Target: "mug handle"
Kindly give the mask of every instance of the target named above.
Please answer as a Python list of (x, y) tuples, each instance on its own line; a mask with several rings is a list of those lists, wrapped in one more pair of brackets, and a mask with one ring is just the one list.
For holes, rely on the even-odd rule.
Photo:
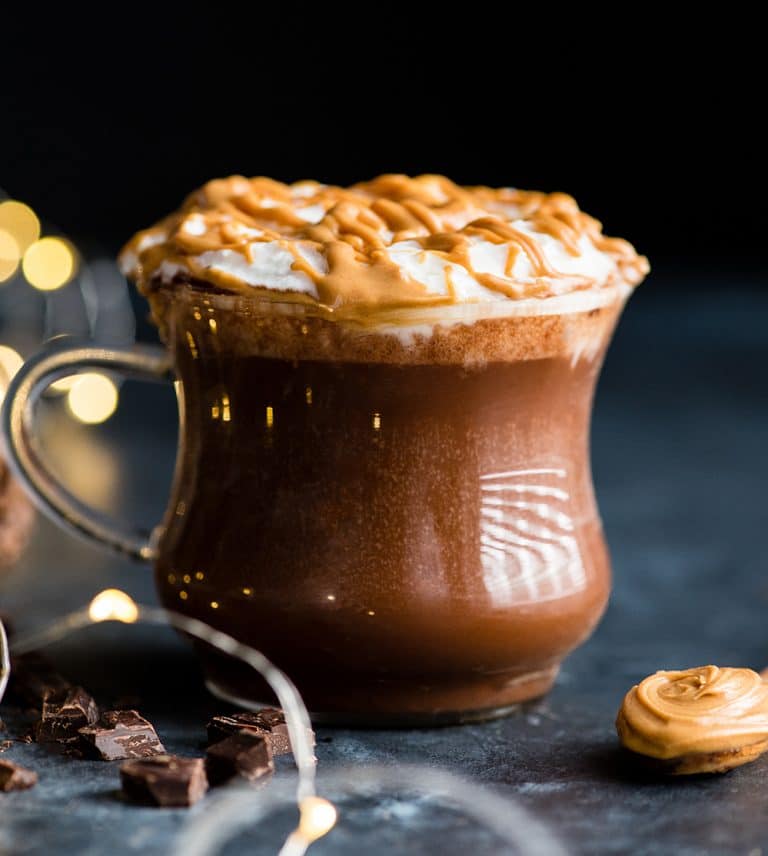
[(94, 540), (118, 553), (143, 561), (152, 561), (157, 554), (152, 533), (133, 526), (120, 524), (81, 502), (51, 474), (45, 465), (34, 432), (34, 408), (41, 395), (51, 384), (64, 377), (95, 369), (118, 372), (129, 378), (153, 381), (174, 381), (175, 377), (167, 351), (157, 346), (135, 346), (130, 351), (88, 346), (66, 346), (44, 351), (29, 359), (11, 381), (5, 397), (1, 426), (9, 467), (20, 483), (24, 486), (38, 506), (49, 518), (77, 534)]

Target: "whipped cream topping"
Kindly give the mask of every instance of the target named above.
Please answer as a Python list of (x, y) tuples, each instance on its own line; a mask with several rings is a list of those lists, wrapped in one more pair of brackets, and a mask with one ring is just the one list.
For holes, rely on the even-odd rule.
[(659, 671), (631, 689), (624, 700), (616, 723), (623, 744), (634, 752), (659, 759), (671, 759), (698, 753), (733, 752), (768, 739), (768, 686), (756, 672), (745, 668), (724, 668), (710, 665), (682, 671)]
[(548, 312), (541, 303), (580, 292), (604, 292), (600, 301), (591, 296), (587, 303), (600, 305), (626, 293), (644, 277), (649, 265), (626, 241), (603, 236), (599, 222), (580, 211), (572, 197), (510, 189), (464, 188), (440, 176), (387, 175), (345, 189), (306, 180), (289, 185), (263, 178), (248, 179), (237, 176), (210, 182), (187, 199), (179, 211), (133, 238), (120, 253), (121, 268), (145, 292), (184, 281), (230, 293), (251, 293), (271, 299), (314, 303), (339, 316), (363, 316), (405, 308), (506, 304), (510, 314)]

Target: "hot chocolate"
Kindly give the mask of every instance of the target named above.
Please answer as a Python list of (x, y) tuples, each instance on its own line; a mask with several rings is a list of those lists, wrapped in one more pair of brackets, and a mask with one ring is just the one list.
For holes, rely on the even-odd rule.
[[(591, 487), (586, 440), (592, 392), (602, 354), (621, 305), (616, 303), (565, 318), (489, 319), (436, 334), (429, 344), (430, 361), (418, 346), (393, 346), (388, 337), (372, 333), (345, 344), (332, 322), (307, 316), (271, 318), (242, 299), (212, 298), (193, 289), (175, 291), (163, 311), (178, 373), (184, 384), (185, 437), (180, 472), (155, 571), (163, 602), (222, 628), (264, 652), (291, 675), (313, 711), (381, 719), (490, 711), (547, 690), (563, 656), (586, 637), (602, 613), (609, 591), (609, 567)], [(251, 674), (210, 657), (209, 676), (217, 690), (229, 695), (251, 697), (258, 693)], [(327, 357), (297, 358), (296, 348), (326, 340)]]
[[(161, 600), (171, 608), (200, 618), (260, 649), (293, 678), (313, 711), (357, 722), (429, 723), (492, 715), (548, 689), (563, 657), (589, 634), (604, 608), (609, 588), (609, 565), (592, 491), (588, 457), (588, 429), (592, 394), (604, 351), (625, 300), (648, 267), (627, 242), (611, 238), (566, 195), (460, 187), (440, 176), (384, 176), (349, 188), (236, 177), (208, 183), (161, 223), (136, 235), (120, 256), (123, 268), (148, 298), (179, 382), (182, 428), (176, 479), (166, 519), (152, 541), (109, 526), (65, 495), (35, 461), (22, 416), (46, 381), (73, 363), (164, 377), (166, 356), (92, 349), (44, 358), (26, 372), (6, 426), (14, 459), (43, 498), (69, 524), (135, 556), (154, 559)], [(225, 697), (267, 700), (252, 674), (203, 650), (209, 684)]]
[[(487, 714), (548, 689), (563, 656), (587, 636), (602, 612), (609, 592), (609, 566), (592, 491), (588, 457), (588, 425), (593, 389), (604, 351), (625, 297), (647, 268), (627, 242), (603, 237), (600, 226), (565, 195), (459, 187), (439, 176), (385, 176), (349, 189), (236, 177), (207, 184), (173, 216), (133, 238), (121, 262), (147, 295), (182, 382), (185, 422), (180, 469), (155, 568), (163, 602), (223, 628), (263, 651), (294, 678), (312, 711), (350, 718), (414, 721)], [(253, 698), (261, 692), (249, 674), (208, 654), (209, 683), (221, 694)]]

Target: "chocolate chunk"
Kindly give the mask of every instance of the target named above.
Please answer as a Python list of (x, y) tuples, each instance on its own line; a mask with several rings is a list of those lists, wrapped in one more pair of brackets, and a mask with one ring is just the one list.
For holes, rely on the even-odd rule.
[(79, 686), (62, 692), (49, 694), (43, 702), (41, 719), (36, 723), (34, 732), (36, 741), (42, 743), (58, 742), (66, 743), (79, 740), (79, 729), (92, 725), (98, 720), (99, 713), (97, 705), (91, 696)]
[(135, 710), (104, 711), (96, 725), (85, 727), (79, 730), (85, 754), (109, 761), (133, 758), (141, 758), (166, 753), (158, 737), (153, 726)]
[[(219, 715), (212, 718), (207, 725), (207, 729), (209, 744), (216, 743), (233, 734), (243, 730), (266, 737), (273, 756), (285, 754), (291, 752), (290, 740), (284, 714), (281, 710), (273, 708), (265, 708), (257, 712), (239, 712), (229, 715)], [(308, 734), (310, 740), (313, 746), (315, 742), (314, 732), (309, 728)]]
[(268, 739), (264, 735), (243, 730), (224, 739), (209, 747), (206, 754), (206, 767), (209, 781), (214, 785), (225, 782), (237, 776), (254, 781), (274, 771), (274, 765)]
[(13, 741), (9, 739), (5, 739), (0, 742), (0, 752), (4, 752), (8, 750), (13, 745)]
[(9, 697), (40, 710), (45, 699), (52, 695), (62, 694), (74, 687), (69, 680), (62, 676), (46, 658), (35, 652), (11, 658), (11, 672), (8, 689)]
[(34, 786), (37, 782), (38, 778), (37, 773), (6, 760), (0, 760), (0, 791), (7, 792), (11, 791), (28, 789)]
[(162, 754), (150, 758), (128, 761), (120, 766), (121, 781), (124, 794), (131, 800), (139, 803), (164, 807), (180, 807), (192, 805), (204, 795), (208, 788), (208, 784), (203, 759), (185, 758)]

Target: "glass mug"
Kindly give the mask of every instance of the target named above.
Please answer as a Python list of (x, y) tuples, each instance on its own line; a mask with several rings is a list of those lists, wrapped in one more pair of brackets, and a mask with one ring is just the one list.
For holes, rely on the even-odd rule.
[[(350, 330), (302, 305), (215, 294), (180, 285), (151, 297), (167, 349), (141, 346), (125, 352), (90, 346), (49, 351), (29, 361), (14, 380), (5, 405), (3, 427), (11, 465), (42, 509), (68, 528), (153, 565), (162, 604), (215, 626), (265, 653), (293, 679), (319, 720), (373, 724), (434, 724), (492, 717), (549, 690), (563, 657), (588, 637), (606, 606), (610, 584), (609, 561), (593, 494), (588, 448), (591, 403), (600, 366), (623, 299), (569, 314), (487, 319), (440, 328), (457, 343), (431, 358), (428, 344), (410, 348), (382, 330)], [(97, 369), (137, 378), (177, 380), (181, 430), (174, 482), (165, 518), (150, 536), (107, 519), (77, 501), (45, 468), (34, 441), (33, 407), (43, 390), (62, 376)], [(229, 700), (268, 700), (252, 672), (202, 646), (200, 650), (210, 690)]]

